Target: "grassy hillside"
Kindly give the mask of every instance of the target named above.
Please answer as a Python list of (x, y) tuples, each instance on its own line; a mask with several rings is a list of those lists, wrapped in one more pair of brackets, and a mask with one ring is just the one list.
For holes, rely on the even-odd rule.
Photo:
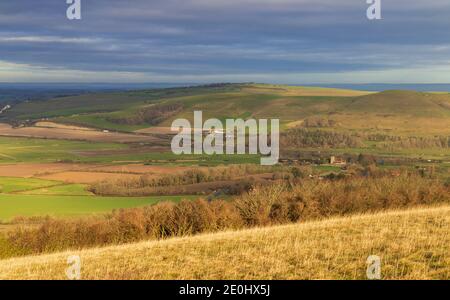
[(450, 279), (450, 257), (449, 253), (450, 237), (448, 230), (450, 223), (450, 206), (419, 209), (333, 219), (294, 225), (212, 234), (153, 242), (149, 242), (79, 251), (70, 251), (51, 255), (35, 256), (0, 261), (0, 279), (65, 279), (66, 262), (69, 255), (80, 255), (82, 262), (82, 279), (366, 279), (366, 261), (369, 255), (378, 255), (381, 259), (381, 269), (382, 279)]
[(31, 119), (47, 117), (68, 116), (76, 114), (80, 114), (102, 112), (110, 112), (117, 111), (131, 107), (151, 103), (158, 100), (177, 96), (178, 95), (184, 95), (208, 93), (214, 93), (216, 90), (221, 91), (226, 91), (230, 89), (235, 89), (238, 87), (227, 85), (213, 85), (211, 86), (204, 86), (188, 88), (172, 88), (134, 91), (107, 93), (97, 93), (75, 96), (65, 97), (61, 97), (45, 101), (31, 101), (19, 103), (12, 108), (3, 118), (14, 119)]
[[(160, 102), (182, 101), (187, 111), (193, 108), (203, 108), (202, 105), (207, 105), (206, 109), (211, 116), (226, 117), (251, 116), (256, 108), (262, 108), (270, 105), (275, 100), (285, 97), (348, 97), (364, 95), (368, 92), (321, 88), (297, 87), (266, 85), (242, 84), (226, 84), (185, 88), (159, 89), (154, 90), (114, 93), (102, 93), (59, 98), (46, 101), (26, 102), (18, 104), (1, 117), (5, 120), (17, 119), (21, 120), (47, 118), (55, 118), (59, 121), (69, 122), (97, 127), (128, 131), (138, 129), (143, 126), (129, 127), (112, 123), (108, 120), (117, 117), (126, 117), (131, 115), (141, 108)], [(272, 104), (277, 105), (277, 101)], [(229, 108), (234, 108), (230, 112)]]
[(450, 135), (450, 94), (444, 94), (426, 93), (410, 91), (386, 91), (378, 93), (354, 98), (346, 105), (335, 112), (329, 117), (334, 120), (343, 128), (355, 130), (362, 130), (371, 132), (392, 134), (433, 136), (434, 135)]
[(450, 94), (444, 94), (426, 93), (410, 91), (386, 91), (384, 92), (357, 97), (352, 102), (346, 109), (350, 111), (361, 112), (369, 112), (381, 114), (404, 114), (421, 117), (429, 116), (432, 117), (450, 117)]
[(242, 89), (238, 92), (220, 93), (213, 95), (198, 95), (167, 100), (184, 104), (184, 110), (175, 116), (161, 123), (160, 126), (169, 126), (174, 118), (186, 118), (192, 121), (194, 110), (202, 110), (205, 118), (217, 118), (221, 119), (230, 118), (279, 118), (283, 128), (301, 125), (309, 118), (327, 120), (332, 120), (334, 124), (331, 129), (341, 131), (362, 131), (370, 133), (378, 133), (400, 135), (420, 135), (429, 136), (450, 134), (450, 94), (438, 94), (407, 91), (389, 91), (377, 93), (348, 92), (324, 89), (279, 87), (275, 89), (269, 88), (271, 86), (250, 86)]
[[(174, 118), (193, 119), (193, 110), (202, 110), (205, 118), (279, 118), (284, 128), (290, 124), (299, 125), (309, 117), (332, 119), (337, 130), (361, 130), (402, 134), (419, 134), (423, 135), (450, 134), (450, 93), (426, 93), (410, 91), (387, 91), (379, 93), (312, 87), (294, 87), (278, 85), (246, 84), (229, 84), (187, 88), (180, 88), (101, 94), (93, 94), (62, 98), (44, 101), (22, 103), (12, 108), (3, 118), (24, 120), (28, 119), (51, 118), (58, 122), (123, 131), (133, 131), (152, 126), (151, 121), (138, 121), (140, 114), (149, 109), (157, 103), (183, 105), (181, 110), (159, 122), (158, 126), (169, 126)], [(122, 119), (128, 122), (118, 122)]]

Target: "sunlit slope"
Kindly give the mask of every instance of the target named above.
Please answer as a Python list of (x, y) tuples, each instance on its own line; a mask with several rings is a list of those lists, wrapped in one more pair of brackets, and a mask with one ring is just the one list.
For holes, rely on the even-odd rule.
[[(445, 135), (450, 134), (450, 94), (437, 94), (406, 91), (390, 91), (360, 95), (350, 93), (346, 94), (342, 91), (313, 89), (311, 94), (305, 93), (310, 88), (268, 88), (272, 86), (252, 86), (244, 89), (238, 93), (230, 93), (184, 97), (169, 100), (184, 103), (184, 110), (179, 114), (163, 122), (161, 126), (170, 126), (172, 120), (176, 118), (186, 118), (192, 121), (194, 110), (202, 110), (205, 118), (217, 118), (221, 119), (230, 118), (279, 118), (282, 124), (301, 124), (306, 119), (311, 118), (333, 120), (335, 130), (361, 130), (378, 133), (416, 135)], [(332, 96), (333, 92), (340, 96)]]
[[(23, 119), (48, 117), (58, 122), (107, 129), (126, 131), (134, 131), (154, 126), (168, 127), (175, 118), (186, 118), (192, 121), (194, 110), (201, 110), (205, 118), (217, 118), (223, 120), (227, 118), (279, 118), (283, 129), (293, 124), (297, 125), (309, 118), (317, 118), (333, 120), (335, 130), (360, 130), (385, 133), (415, 135), (450, 135), (450, 93), (426, 93), (410, 91), (387, 91), (378, 93), (359, 91), (313, 87), (295, 87), (279, 85), (245, 84), (229, 84), (213, 86), (156, 90), (107, 94), (96, 94), (71, 97), (39, 102), (23, 103), (11, 109), (5, 117)], [(154, 124), (139, 120), (142, 113), (157, 104), (167, 105), (168, 104), (177, 105), (181, 108)], [(121, 119), (133, 120), (120, 123)]]
[(378, 93), (355, 98), (347, 108), (349, 111), (386, 114), (407, 114), (412, 116), (425, 117), (450, 117), (450, 94), (439, 94), (408, 91), (387, 91)]
[(82, 279), (366, 279), (366, 261), (369, 255), (378, 255), (381, 259), (381, 273), (383, 279), (450, 279), (450, 206), (434, 208), (410, 210), (344, 218), (294, 225), (213, 234), (154, 242), (147, 242), (97, 249), (74, 251), (50, 255), (5, 260), (0, 262), (0, 279), (65, 279), (66, 260), (69, 255), (80, 255), (82, 262)]
[(426, 93), (410, 91), (386, 91), (378, 93), (353, 98), (349, 104), (335, 112), (329, 117), (337, 122), (341, 128), (361, 130), (366, 130), (374, 132), (381, 132), (389, 134), (422, 135), (450, 135), (450, 94), (442, 94)]

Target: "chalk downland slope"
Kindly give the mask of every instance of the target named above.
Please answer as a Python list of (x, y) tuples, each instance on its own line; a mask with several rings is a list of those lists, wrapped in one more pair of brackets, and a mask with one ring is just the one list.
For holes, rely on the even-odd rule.
[[(0, 117), (0, 122), (48, 119), (46, 123), (51, 122), (61, 124), (56, 128), (38, 128), (47, 132), (69, 128), (84, 127), (123, 132), (134, 132), (150, 134), (166, 134), (174, 119), (185, 118), (192, 121), (194, 110), (202, 110), (204, 119), (217, 118), (223, 120), (227, 118), (279, 118), (282, 125), (302, 124), (305, 119), (312, 118), (332, 120), (334, 130), (361, 130), (379, 133), (418, 135), (450, 135), (450, 93), (426, 93), (410, 91), (386, 91), (378, 93), (352, 90), (312, 87), (297, 87), (278, 85), (250, 84), (227, 84), (222, 85), (198, 87), (83, 95), (42, 101), (24, 102), (14, 106)], [(36, 136), (42, 137), (42, 132), (27, 132)], [(80, 134), (87, 136), (94, 133), (83, 130)], [(25, 129), (36, 131), (35, 127)], [(7, 129), (0, 127), (0, 132)], [(15, 135), (21, 133), (14, 130)], [(141, 139), (149, 137), (137, 136)]]
[(359, 130), (377, 133), (415, 135), (450, 135), (450, 94), (425, 93), (412, 91), (386, 91), (378, 93), (327, 89), (278, 86), (255, 85), (242, 88), (239, 92), (219, 93), (176, 98), (167, 100), (184, 104), (184, 109), (174, 116), (162, 122), (159, 126), (170, 126), (174, 118), (185, 118), (192, 121), (194, 110), (202, 110), (205, 118), (217, 118), (221, 119), (230, 118), (278, 118), (282, 124), (294, 125), (302, 124), (305, 119), (314, 118), (334, 121), (334, 130)]
[(346, 109), (355, 112), (369, 112), (383, 114), (405, 114), (420, 117), (450, 117), (450, 94), (440, 94), (411, 91), (400, 91), (392, 90), (373, 94), (356, 97)]
[(0, 279), (65, 279), (66, 262), (69, 255), (80, 255), (82, 260), (82, 279), (366, 279), (366, 261), (369, 255), (377, 255), (381, 257), (382, 279), (450, 279), (450, 206), (436, 207), (332, 219), (293, 225), (220, 233), (173, 239), (78, 251), (73, 251), (49, 255), (28, 257), (0, 261)]
[(328, 118), (334, 120), (338, 127), (347, 129), (369, 131), (380, 133), (407, 135), (412, 136), (423, 136), (446, 135), (450, 135), (450, 94), (445, 94), (427, 93), (411, 91), (386, 91), (377, 93), (350, 98), (347, 98), (348, 102), (344, 104), (326, 117), (323, 113), (322, 118)]

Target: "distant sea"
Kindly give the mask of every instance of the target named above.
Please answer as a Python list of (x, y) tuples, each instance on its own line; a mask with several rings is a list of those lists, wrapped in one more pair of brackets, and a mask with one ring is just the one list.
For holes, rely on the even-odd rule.
[(450, 92), (450, 84), (311, 84), (306, 84), (303, 86), (313, 86), (334, 88), (351, 89), (355, 90), (374, 91), (399, 90), (409, 90), (425, 92), (429, 91), (430, 92)]

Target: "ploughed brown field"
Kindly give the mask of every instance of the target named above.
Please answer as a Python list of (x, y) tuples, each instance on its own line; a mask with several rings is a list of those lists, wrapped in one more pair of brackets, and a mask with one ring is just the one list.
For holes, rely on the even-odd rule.
[(19, 163), (17, 164), (10, 164), (0, 165), (0, 177), (17, 177), (28, 178), (36, 176), (45, 174), (63, 172), (71, 170), (84, 170), (87, 166), (82, 164), (62, 163)]
[(90, 171), (101, 172), (118, 172), (122, 173), (145, 174), (150, 173), (161, 174), (171, 174), (184, 171), (190, 169), (189, 167), (175, 166), (158, 166), (154, 165), (134, 164), (126, 164), (122, 165), (95, 166), (89, 168)]
[(53, 122), (45, 121), (39, 121), (41, 122), (36, 122), (35, 125), (36, 127), (53, 128), (65, 129), (76, 130), (90, 131), (94, 131), (96, 129), (84, 127), (71, 125), (67, 125)]
[(10, 125), (0, 123), (0, 136), (26, 137), (55, 139), (74, 140), (80, 140), (96, 142), (125, 143), (160, 143), (161, 139), (155, 136), (139, 134), (112, 132), (107, 132), (95, 130), (85, 130), (69, 128), (43, 127), (39, 127), (35, 126), (29, 127), (14, 128)]
[(35, 163), (22, 163), (18, 164), (0, 165), (0, 177), (14, 177), (31, 178), (33, 177), (43, 179), (61, 181), (71, 183), (91, 183), (108, 179), (128, 179), (137, 178), (142, 174), (151, 174), (157, 176), (167, 174), (172, 174), (190, 169), (188, 167), (168, 166), (155, 166), (140, 164), (107, 165), (95, 164), (91, 165), (67, 163), (47, 163), (43, 164)]
[(72, 172), (64, 172), (47, 175), (41, 175), (36, 177), (42, 179), (60, 181), (68, 183), (82, 183), (87, 184), (105, 180), (110, 179), (108, 180), (129, 179), (138, 179), (139, 175), (134, 174), (116, 173), (112, 173), (90, 172), (86, 171), (86, 172), (81, 171), (81, 172), (74, 171)]
[(133, 132), (147, 134), (163, 134), (167, 135), (174, 134), (174, 133), (171, 129), (171, 127), (150, 127), (148, 128), (140, 129)]

